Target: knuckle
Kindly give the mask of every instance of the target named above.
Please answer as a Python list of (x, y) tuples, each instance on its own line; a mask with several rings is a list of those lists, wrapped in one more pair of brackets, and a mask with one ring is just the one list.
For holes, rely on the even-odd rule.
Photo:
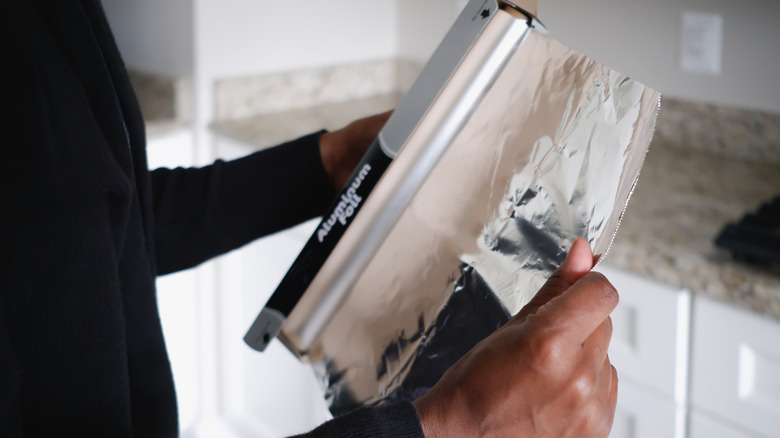
[(560, 270), (556, 270), (547, 280), (544, 286), (550, 289), (564, 289), (569, 287), (570, 285), (564, 278)]
[(611, 427), (610, 416), (596, 405), (595, 404), (591, 404), (581, 410), (577, 429), (578, 435), (585, 436), (593, 436), (606, 437)]
[(588, 432), (593, 431), (598, 428), (602, 420), (602, 415), (600, 411), (597, 406), (591, 404), (586, 407), (583, 411), (581, 419), (581, 427), (583, 432)]
[(588, 279), (601, 293), (604, 301), (613, 305), (617, 305), (619, 301), (619, 293), (612, 283), (600, 272), (593, 271), (587, 274)]
[(536, 353), (535, 355), (540, 366), (541, 366), (547, 369), (558, 367), (565, 359), (565, 347), (561, 337), (554, 333), (539, 334), (535, 347)]
[(596, 373), (588, 372), (581, 373), (573, 379), (571, 385), (572, 399), (580, 405), (589, 403), (595, 393), (598, 382), (598, 377)]

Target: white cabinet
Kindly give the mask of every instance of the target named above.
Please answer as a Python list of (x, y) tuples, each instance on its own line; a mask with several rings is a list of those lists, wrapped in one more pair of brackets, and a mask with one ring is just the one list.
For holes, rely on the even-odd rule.
[(618, 289), (622, 300), (612, 315), (614, 330), (609, 356), (618, 371), (620, 382), (617, 412), (611, 438), (661, 437), (696, 438), (780, 438), (780, 323), (700, 295), (693, 295), (626, 272), (616, 268), (599, 266), (598, 270), (602, 271)]
[(276, 287), (319, 221), (312, 220), (289, 230), (261, 239), (228, 255), (220, 266), (220, 278), (221, 334), (220, 338), (221, 362), (223, 372), (219, 373), (221, 393), (224, 403), (220, 410), (229, 428), (241, 436), (251, 437), (286, 436), (310, 430), (330, 417), (324, 398), (310, 366), (300, 362), (278, 340), (271, 343), (266, 351), (261, 353), (251, 349), (242, 340), (246, 331)]
[(711, 416), (722, 419), (754, 434), (770, 438), (780, 437), (780, 323), (703, 297), (696, 301), (694, 308), (691, 400), (694, 407)]
[(194, 143), (192, 129), (179, 129), (149, 137), (147, 144), (147, 159), (149, 168), (152, 169), (163, 167), (173, 168), (179, 166), (192, 166), (194, 162)]
[[(193, 334), (198, 332), (199, 319), (197, 302), (199, 294), (198, 273), (195, 269), (164, 276), (157, 279), (157, 299), (160, 316), (176, 387), (180, 427), (187, 430), (196, 420), (202, 395), (199, 383), (199, 345), (193, 341)], [(194, 149), (192, 130), (183, 128), (148, 137), (147, 145), (147, 156), (149, 168), (188, 166), (193, 164)]]
[(684, 372), (686, 366), (685, 355), (689, 311), (689, 294), (664, 284), (646, 279), (619, 269), (600, 265), (597, 270), (603, 272), (620, 293), (620, 303), (612, 314), (613, 324), (613, 336), (609, 350), (610, 358), (619, 373), (621, 381), (630, 382), (636, 386), (671, 399), (675, 398), (677, 376)]
[(631, 383), (621, 380), (619, 385), (618, 402), (612, 430), (608, 438), (671, 438), (675, 436), (676, 424), (676, 414), (677, 408), (672, 401), (655, 396), (642, 389), (634, 387)]
[(690, 294), (613, 267), (600, 265), (597, 270), (604, 273), (620, 294), (620, 302), (612, 314), (613, 326), (613, 335), (609, 351), (610, 359), (617, 370), (620, 382), (616, 415), (610, 438), (653, 438), (657, 437), (680, 438), (684, 437), (685, 407), (684, 383), (687, 375), (687, 346), (690, 309)]
[[(710, 418), (703, 414), (697, 412), (693, 412), (690, 421), (690, 438), (761, 438), (757, 436), (749, 434), (743, 430), (736, 429), (733, 425), (729, 425), (725, 424), (720, 421)], [(779, 436), (775, 434), (773, 437)]]
[[(308, 431), (330, 418), (322, 392), (310, 366), (302, 363), (277, 340), (261, 353), (250, 348), (243, 341), (243, 336), (281, 280), (318, 224), (319, 219), (313, 219), (290, 229), (262, 238), (220, 258), (218, 269), (218, 292), (219, 332), (218, 347), (220, 356), (217, 386), (222, 403), (216, 408), (225, 428), (238, 437), (268, 437), (287, 436)], [(257, 149), (245, 143), (216, 135), (214, 144), (217, 157), (227, 160), (248, 155)]]

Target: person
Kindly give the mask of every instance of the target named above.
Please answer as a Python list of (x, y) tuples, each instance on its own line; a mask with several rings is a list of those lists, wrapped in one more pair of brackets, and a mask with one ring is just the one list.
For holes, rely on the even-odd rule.
[[(156, 306), (154, 278), (158, 275), (191, 267), (260, 237), (322, 213), (388, 115), (358, 120), (340, 131), (316, 133), (233, 161), (193, 169), (147, 169), (143, 120), (108, 24), (98, 0), (62, 2), (32, 1), (2, 3), (2, 101), (8, 110), (3, 120), (3, 158), (0, 162), (0, 410), (1, 437), (41, 436), (168, 437), (178, 436), (175, 393)], [(603, 276), (589, 272), (594, 260), (586, 242), (578, 238), (565, 262), (533, 299), (516, 317), (469, 352), (425, 395), (416, 401), (359, 409), (326, 423), (304, 436), (426, 436), (604, 437), (609, 432), (616, 401), (617, 377), (606, 353), (612, 328), (608, 315), (617, 303), (617, 293)]]

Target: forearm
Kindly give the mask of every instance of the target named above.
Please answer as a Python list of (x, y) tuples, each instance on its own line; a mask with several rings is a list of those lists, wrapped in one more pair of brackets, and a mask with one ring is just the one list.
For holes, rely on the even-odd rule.
[(241, 246), (257, 238), (294, 225), (322, 213), (336, 195), (323, 168), (319, 152), (318, 133), (229, 162), (218, 161), (212, 165), (201, 168), (159, 169), (151, 173), (154, 211), (154, 230), (158, 272), (162, 274), (194, 266), (210, 258)]

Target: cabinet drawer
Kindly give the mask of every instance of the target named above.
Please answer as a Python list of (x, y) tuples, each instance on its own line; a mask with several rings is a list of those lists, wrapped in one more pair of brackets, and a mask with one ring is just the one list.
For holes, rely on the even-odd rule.
[(265, 237), (227, 255), (219, 267), (221, 319), (219, 345), (223, 372), (217, 382), (223, 402), (223, 411), (231, 426), (240, 431), (240, 436), (288, 436), (312, 429), (329, 417), (322, 392), (310, 366), (299, 361), (277, 340), (271, 343), (266, 351), (260, 353), (249, 348), (242, 340), (248, 328), (287, 271), (317, 223), (314, 219), (291, 229)]
[(694, 306), (691, 399), (694, 408), (715, 417), (719, 417), (756, 434), (768, 437), (777, 437), (780, 430), (780, 323), (703, 297), (696, 297)]
[(620, 302), (612, 315), (614, 330), (609, 352), (611, 360), (618, 371), (621, 381), (626, 381), (658, 391), (674, 400), (678, 371), (680, 376), (684, 375), (689, 319), (689, 294), (668, 286), (627, 272), (610, 266), (600, 266), (596, 269), (603, 273), (617, 289), (620, 295)]
[(690, 431), (689, 438), (763, 438), (756, 435), (752, 435), (744, 431), (733, 428), (733, 426), (724, 424), (697, 412), (693, 412), (690, 417)]
[(665, 400), (652, 395), (621, 380), (619, 385), (618, 396), (618, 403), (612, 430), (608, 438), (675, 438), (675, 430), (676, 412), (674, 403), (669, 400)]

